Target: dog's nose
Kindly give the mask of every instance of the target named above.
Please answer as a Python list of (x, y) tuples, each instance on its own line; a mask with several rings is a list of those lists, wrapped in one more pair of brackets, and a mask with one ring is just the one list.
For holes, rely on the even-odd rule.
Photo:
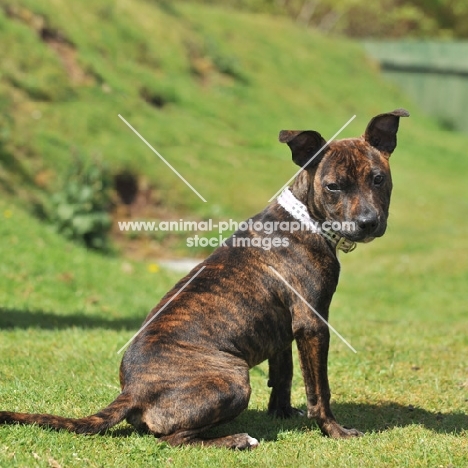
[(376, 215), (365, 215), (367, 216), (362, 216), (357, 219), (357, 224), (359, 229), (364, 232), (368, 234), (369, 234), (373, 233), (376, 229), (378, 225), (378, 219)]

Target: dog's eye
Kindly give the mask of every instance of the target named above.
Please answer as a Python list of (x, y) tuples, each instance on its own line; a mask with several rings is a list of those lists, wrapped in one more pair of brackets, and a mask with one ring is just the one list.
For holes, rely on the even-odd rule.
[(384, 182), (384, 176), (382, 175), (376, 175), (374, 178), (373, 183), (374, 181), (374, 185), (379, 186)]
[(340, 189), (339, 185), (335, 183), (331, 183), (326, 185), (327, 190), (332, 191), (332, 192), (339, 191)]

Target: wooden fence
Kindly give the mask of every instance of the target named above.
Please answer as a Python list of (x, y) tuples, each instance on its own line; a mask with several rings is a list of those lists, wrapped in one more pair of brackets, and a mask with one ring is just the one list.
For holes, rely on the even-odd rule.
[(440, 124), (447, 128), (468, 132), (468, 42), (414, 42), (397, 41), (393, 42), (365, 42), (364, 46), (369, 55), (378, 61), (384, 74), (402, 88), (425, 111), (439, 120)]

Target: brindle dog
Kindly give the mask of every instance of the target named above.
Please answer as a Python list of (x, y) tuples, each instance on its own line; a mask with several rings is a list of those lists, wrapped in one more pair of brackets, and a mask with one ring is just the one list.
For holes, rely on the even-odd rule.
[[(327, 321), (329, 306), (337, 285), (340, 268), (334, 243), (317, 233), (300, 230), (288, 233), (289, 244), (266, 250), (259, 247), (233, 247), (233, 236), (170, 290), (146, 318), (148, 326), (134, 339), (124, 356), (120, 369), (121, 393), (109, 406), (92, 416), (76, 419), (49, 415), (0, 412), (0, 424), (32, 424), (87, 434), (100, 433), (126, 419), (138, 429), (148, 431), (171, 445), (198, 444), (244, 449), (258, 445), (258, 441), (245, 433), (207, 439), (202, 437), (203, 431), (237, 417), (248, 405), (250, 394), (249, 369), (265, 360), (269, 362), (269, 385), (272, 389), (267, 412), (278, 417), (289, 417), (298, 412), (291, 405), (291, 383), (293, 371), (291, 343), (296, 340), (307, 398), (307, 416), (315, 419), (323, 434), (336, 438), (359, 436), (360, 432), (339, 425), (330, 409), (330, 392), (327, 374), (327, 360), (329, 345), (329, 328), (285, 283), (270, 267), (274, 269)], [(389, 167), (389, 157), (395, 148), (399, 118), (410, 115), (404, 109), (397, 110), (373, 117), (362, 137), (334, 141), (324, 148), (325, 142), (319, 133), (312, 131), (282, 131), (279, 139), (291, 147), (293, 162), (304, 168), (291, 187), (292, 195), (305, 206), (311, 218), (320, 221), (355, 221), (357, 229), (335, 233), (349, 241), (366, 242), (385, 234), (392, 184)], [(293, 216), (275, 200), (251, 220), (256, 221), (294, 221)], [(235, 232), (236, 238), (279, 237), (278, 232), (267, 234), (249, 230)], [(201, 273), (188, 284), (197, 272)]]

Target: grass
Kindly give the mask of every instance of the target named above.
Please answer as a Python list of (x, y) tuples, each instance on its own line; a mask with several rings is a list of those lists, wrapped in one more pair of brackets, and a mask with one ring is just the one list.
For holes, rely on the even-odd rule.
[[(147, 436), (137, 435), (123, 423), (104, 436), (87, 437), (29, 427), (0, 427), (0, 467), (207, 466), (460, 467), (468, 465), (468, 388), (466, 355), (468, 330), (466, 311), (468, 208), (466, 200), (467, 137), (441, 129), (397, 90), (384, 82), (357, 46), (306, 32), (282, 19), (190, 5), (146, 2), (86, 2), (86, 9), (65, 1), (22, 0), (20, 5), (44, 17), (74, 44), (75, 70), (70, 74), (53, 48), (39, 40), (24, 12), (13, 17), (0, 14), (0, 38), (10, 54), (2, 64), (0, 160), (0, 236), (2, 240), (0, 271), (0, 409), (78, 416), (90, 414), (108, 404), (118, 393), (119, 348), (132, 336), (148, 311), (179, 277), (158, 267), (157, 261), (139, 263), (114, 255), (101, 256), (69, 243), (29, 214), (27, 201), (31, 193), (51, 193), (68, 165), (71, 148), (108, 162), (116, 170), (129, 166), (150, 179), (172, 210), (204, 216), (242, 218), (264, 208), (267, 199), (295, 172), (287, 148), (275, 142), (280, 128), (315, 128), (328, 138), (355, 112), (358, 116), (343, 135), (360, 135), (371, 115), (405, 105), (413, 115), (401, 122), (398, 147), (392, 158), (394, 192), (387, 236), (342, 257), (342, 278), (332, 305), (331, 323), (359, 352), (355, 354), (333, 336), (329, 361), (334, 410), (341, 423), (366, 431), (364, 438), (339, 442), (322, 437), (313, 422), (303, 419), (276, 421), (264, 414), (268, 399), (266, 364), (251, 370), (253, 393), (249, 409), (233, 422), (212, 433), (247, 432), (261, 440), (260, 448), (248, 453), (196, 448), (171, 448)], [(166, 156), (210, 202), (204, 205), (120, 123), (120, 112)], [(304, 392), (297, 361), (293, 387), (293, 404), (304, 409)], [(148, 95), (164, 97), (162, 108), (146, 102)], [(42, 173), (45, 185), (38, 184), (37, 175)]]

